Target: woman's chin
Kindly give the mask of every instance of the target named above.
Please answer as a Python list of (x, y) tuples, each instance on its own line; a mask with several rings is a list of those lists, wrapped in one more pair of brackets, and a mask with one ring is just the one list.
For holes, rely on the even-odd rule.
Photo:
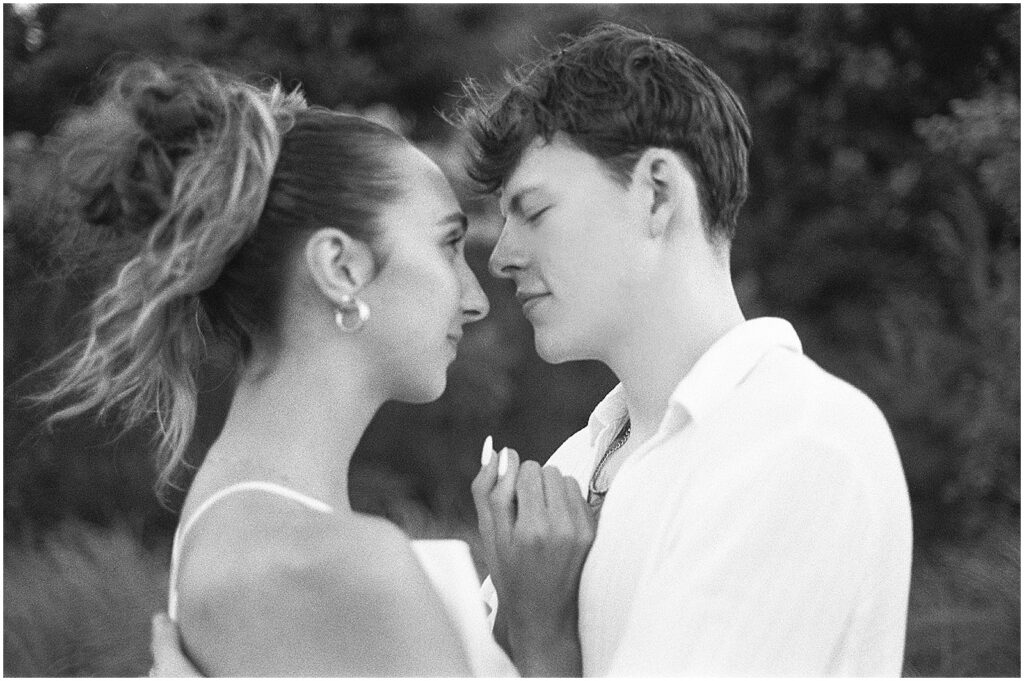
[(395, 399), (403, 402), (415, 404), (423, 404), (435, 401), (441, 397), (447, 386), (447, 374), (442, 374), (439, 378), (410, 387), (400, 396)]

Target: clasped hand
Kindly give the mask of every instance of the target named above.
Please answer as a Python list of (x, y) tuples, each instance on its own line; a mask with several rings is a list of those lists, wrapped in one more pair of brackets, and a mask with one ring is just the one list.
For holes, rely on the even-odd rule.
[[(594, 540), (596, 523), (575, 479), (552, 467), (542, 467), (534, 461), (521, 462), (515, 450), (505, 449), (501, 455), (487, 456), (491, 441), (488, 437), (483, 458), (486, 462), (472, 483), (472, 492), (478, 516), (485, 560), (499, 598), (498, 629), (506, 627), (512, 657), (522, 673), (548, 676), (579, 675), (578, 592), (583, 564)], [(499, 461), (504, 457), (508, 465), (499, 474)]]

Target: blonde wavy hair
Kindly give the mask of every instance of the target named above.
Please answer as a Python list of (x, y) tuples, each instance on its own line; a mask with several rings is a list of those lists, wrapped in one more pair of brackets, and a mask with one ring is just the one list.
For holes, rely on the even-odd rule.
[(37, 397), (67, 403), (49, 418), (51, 423), (97, 409), (101, 417), (116, 408), (127, 427), (154, 416), (158, 424), (160, 465), (158, 485), (164, 488), (181, 462), (194, 427), (197, 403), (195, 370), (205, 355), (210, 323), (199, 297), (219, 276), (224, 265), (255, 232), (267, 197), (283, 136), (306, 105), (299, 90), (287, 94), (277, 83), (265, 90), (200, 65), (164, 66), (144, 61), (121, 70), (96, 105), (75, 112), (60, 128), (61, 147), (67, 150), (61, 171), (81, 201), (81, 216), (92, 229), (111, 230), (138, 242), (131, 256), (90, 306), (87, 335), (54, 360), (62, 368), (57, 384)]

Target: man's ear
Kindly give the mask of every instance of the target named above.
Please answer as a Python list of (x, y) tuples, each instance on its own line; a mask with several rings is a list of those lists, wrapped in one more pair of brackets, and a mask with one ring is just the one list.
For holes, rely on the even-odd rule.
[(312, 234), (307, 241), (304, 253), (305, 264), (315, 284), (322, 294), (335, 304), (339, 304), (344, 295), (354, 295), (373, 279), (375, 272), (375, 263), (373, 254), (368, 244), (349, 235), (337, 228), (321, 228)]
[(687, 166), (678, 154), (670, 149), (650, 148), (643, 153), (634, 168), (633, 179), (642, 195), (645, 206), (649, 212), (648, 221), (649, 237), (660, 238), (670, 234), (676, 221), (680, 218), (696, 216), (698, 223), (700, 218), (698, 195), (695, 182)]

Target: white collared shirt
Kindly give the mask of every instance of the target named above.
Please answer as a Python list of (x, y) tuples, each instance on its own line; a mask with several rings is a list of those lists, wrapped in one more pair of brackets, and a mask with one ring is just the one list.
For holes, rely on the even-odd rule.
[[(902, 665), (910, 575), (911, 523), (908, 492), (898, 454), (885, 418), (869, 398), (804, 357), (794, 329), (782, 319), (764, 318), (743, 322), (715, 343), (676, 386), (657, 434), (625, 459), (604, 501), (596, 539), (584, 568), (580, 589), (579, 623), (585, 676), (710, 675), (801, 676), (848, 675), (899, 676)], [(596, 406), (587, 427), (569, 438), (547, 461), (586, 486), (597, 460), (628, 417), (621, 385)]]

